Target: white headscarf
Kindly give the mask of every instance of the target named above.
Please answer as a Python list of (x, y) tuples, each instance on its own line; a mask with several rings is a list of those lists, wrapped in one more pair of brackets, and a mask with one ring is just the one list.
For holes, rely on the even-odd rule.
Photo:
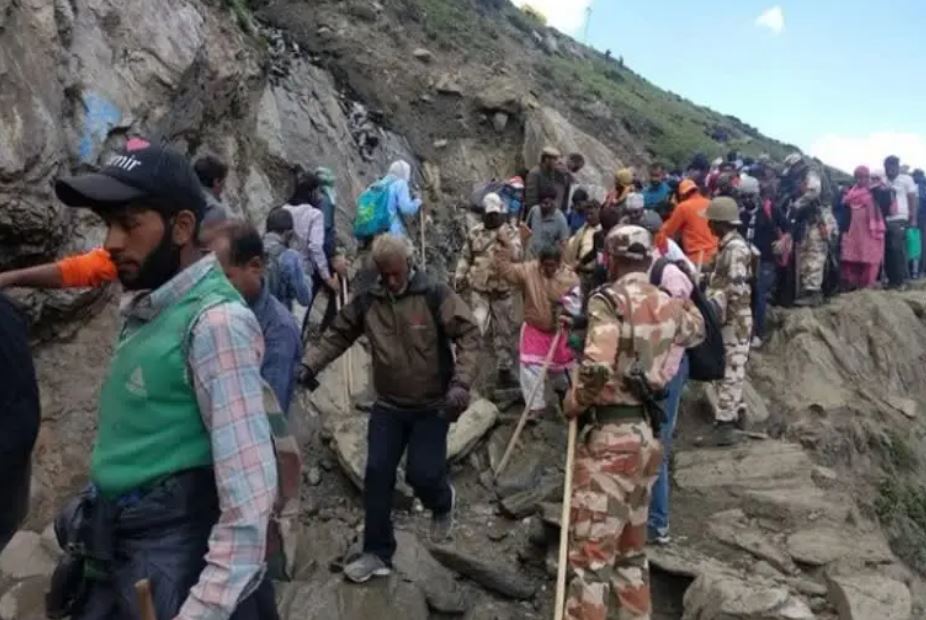
[(392, 163), (388, 171), (388, 175), (401, 179), (407, 182), (410, 182), (411, 176), (411, 166), (403, 160), (399, 160)]

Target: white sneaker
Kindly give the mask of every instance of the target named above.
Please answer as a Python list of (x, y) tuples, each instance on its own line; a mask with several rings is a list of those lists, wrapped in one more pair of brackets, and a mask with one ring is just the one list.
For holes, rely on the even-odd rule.
[(762, 339), (756, 336), (755, 335), (752, 339), (751, 344), (751, 348), (754, 349), (758, 349), (762, 347), (764, 343)]
[(391, 574), (391, 568), (387, 565), (376, 555), (369, 553), (364, 553), (358, 558), (347, 565), (344, 569), (345, 576), (351, 581), (358, 584), (364, 583), (368, 581), (373, 577), (384, 577)]

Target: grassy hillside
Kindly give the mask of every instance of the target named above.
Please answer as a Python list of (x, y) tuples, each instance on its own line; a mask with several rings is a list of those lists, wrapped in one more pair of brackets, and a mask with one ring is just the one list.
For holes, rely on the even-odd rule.
[[(653, 157), (682, 167), (698, 150), (714, 157), (734, 148), (752, 156), (765, 152), (780, 159), (795, 148), (762, 135), (754, 128), (737, 119), (695, 104), (675, 94), (661, 89), (639, 76), (617, 58), (610, 58), (547, 27), (531, 15), (523, 12), (506, 0), (405, 0), (431, 40), (445, 49), (480, 55), (488, 61), (504, 58), (507, 62), (518, 62), (534, 76), (537, 87), (557, 101), (559, 107), (567, 105), (598, 133), (609, 130), (598, 123), (612, 119), (642, 142)], [(512, 52), (511, 43), (527, 52), (522, 58)], [(558, 49), (551, 52), (550, 40)]]

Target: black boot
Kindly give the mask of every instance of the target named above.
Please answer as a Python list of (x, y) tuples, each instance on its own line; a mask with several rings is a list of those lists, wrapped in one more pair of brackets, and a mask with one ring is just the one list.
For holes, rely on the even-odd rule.
[(715, 422), (713, 434), (713, 445), (716, 447), (730, 447), (736, 445), (741, 441), (742, 437), (737, 426), (736, 421), (721, 421)]

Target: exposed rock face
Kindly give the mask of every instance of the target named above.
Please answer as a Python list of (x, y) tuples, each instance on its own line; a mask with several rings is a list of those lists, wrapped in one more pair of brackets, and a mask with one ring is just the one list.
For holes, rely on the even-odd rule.
[(765, 585), (745, 582), (735, 578), (704, 575), (696, 580), (685, 594), (685, 613), (682, 620), (707, 620), (723, 618), (734, 618), (744, 620), (813, 620), (815, 615), (804, 602), (790, 594), (786, 589), (769, 584)]

